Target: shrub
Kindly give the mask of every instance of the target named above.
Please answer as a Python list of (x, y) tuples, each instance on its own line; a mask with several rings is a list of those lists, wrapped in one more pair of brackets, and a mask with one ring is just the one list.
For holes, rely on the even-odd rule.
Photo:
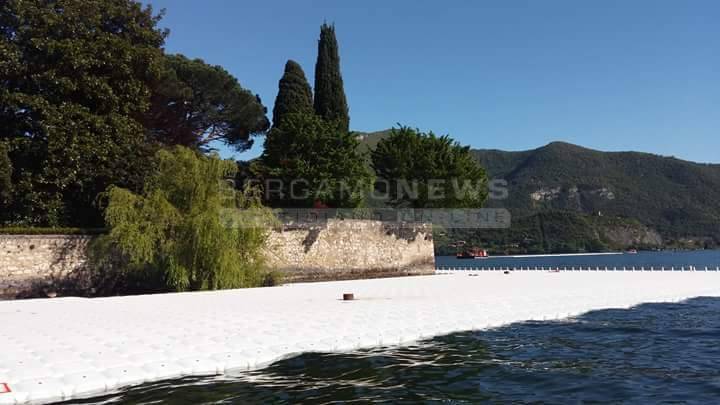
[(168, 290), (178, 291), (262, 286), (266, 281), (262, 248), (274, 219), (271, 211), (261, 206), (258, 195), (252, 190), (238, 191), (226, 180), (234, 175), (237, 167), (234, 162), (220, 159), (217, 155), (205, 156), (183, 147), (177, 147), (171, 150), (161, 150), (156, 157), (156, 167), (147, 180), (143, 193), (139, 195), (118, 187), (112, 187), (106, 192), (107, 204), (105, 219), (110, 229), (109, 234), (96, 243), (95, 263), (120, 269), (125, 272), (158, 272)]
[[(389, 136), (379, 141), (372, 153), (372, 165), (379, 179), (386, 181), (376, 183), (376, 189), (382, 193), (387, 193), (387, 204), (397, 207), (428, 208), (477, 208), (483, 205), (487, 197), (487, 176), (485, 171), (471, 155), (469, 147), (463, 147), (447, 135), (438, 137), (433, 132), (425, 133), (402, 126), (398, 129), (392, 129)], [(412, 188), (414, 192), (406, 192), (404, 188)]]

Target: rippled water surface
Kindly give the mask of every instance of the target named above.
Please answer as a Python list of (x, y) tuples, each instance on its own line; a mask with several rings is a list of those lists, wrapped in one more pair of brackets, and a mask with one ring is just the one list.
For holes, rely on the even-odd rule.
[(491, 402), (537, 402), (620, 401), (650, 403), (661, 401), (688, 401), (707, 404), (720, 402), (720, 298), (698, 298), (677, 304), (648, 304), (629, 309), (595, 311), (574, 319), (563, 321), (520, 323), (488, 331), (454, 334), (425, 341), (409, 347), (395, 347), (341, 354), (308, 354), (278, 362), (265, 369), (221, 378), (189, 378), (139, 386), (120, 393), (87, 400), (80, 403), (173, 404), (233, 403), (326, 403), (335, 401), (408, 403), (444, 401), (448, 403)]
[(570, 267), (574, 266), (583, 267), (620, 268), (625, 267), (629, 268), (633, 267), (658, 268), (664, 267), (668, 269), (692, 266), (698, 269), (716, 269), (720, 264), (720, 250), (704, 250), (700, 251), (682, 251), (640, 252), (636, 254), (598, 255), (569, 256), (553, 255), (542, 257), (518, 257), (494, 256), (487, 259), (460, 259), (450, 256), (442, 256), (436, 257), (436, 265), (452, 267)]

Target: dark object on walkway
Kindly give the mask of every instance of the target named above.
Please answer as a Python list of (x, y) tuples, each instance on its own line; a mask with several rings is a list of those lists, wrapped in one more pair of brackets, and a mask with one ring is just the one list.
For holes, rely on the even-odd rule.
[(343, 296), (343, 300), (345, 301), (349, 301), (354, 300), (354, 294), (352, 293), (344, 293)]
[(505, 274), (510, 274), (510, 271), (509, 270), (505, 270), (504, 273)]

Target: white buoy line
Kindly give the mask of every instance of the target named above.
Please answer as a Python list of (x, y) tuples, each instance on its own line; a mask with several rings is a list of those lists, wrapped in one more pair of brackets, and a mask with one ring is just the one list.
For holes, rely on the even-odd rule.
[[(210, 375), (263, 367), (277, 360), (305, 352), (325, 352), (346, 351), (382, 345), (396, 345), (460, 331), (489, 328), (520, 321), (559, 319), (602, 308), (624, 308), (647, 302), (675, 301), (698, 296), (720, 296), (720, 272), (551, 272), (529, 271), (506, 274), (502, 272), (455, 272), (445, 275), (298, 284), (267, 288), (88, 299), (76, 298), (6, 301), (0, 302), (0, 404), (45, 403), (95, 395), (137, 384), (188, 375)], [(343, 301), (343, 293), (354, 293), (354, 301)]]

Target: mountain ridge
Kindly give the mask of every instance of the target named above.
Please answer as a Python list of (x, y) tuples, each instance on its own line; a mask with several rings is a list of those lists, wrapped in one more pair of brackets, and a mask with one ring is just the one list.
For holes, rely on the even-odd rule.
[[(490, 178), (506, 180), (509, 197), (504, 200), (489, 200), (485, 206), (508, 208), (513, 216), (513, 229), (502, 231), (451, 232), (450, 238), (455, 237), (491, 247), (499, 251), (529, 252), (587, 251), (640, 247), (645, 248), (695, 248), (716, 247), (720, 245), (720, 164), (694, 162), (673, 157), (634, 151), (605, 152), (561, 141), (555, 141), (534, 149), (522, 151), (506, 151), (495, 149), (470, 149), (473, 155), (487, 171)], [(363, 134), (362, 139), (368, 150), (389, 134), (389, 130)], [(580, 242), (572, 240), (561, 233), (578, 236)]]
[(509, 198), (504, 201), (489, 201), (488, 206), (507, 207), (517, 219), (548, 212), (566, 212), (578, 215), (607, 216), (636, 221), (661, 235), (664, 241), (657, 247), (670, 246), (698, 247), (717, 246), (720, 240), (720, 165), (693, 162), (671, 157), (639, 152), (603, 152), (563, 142), (554, 142), (531, 151), (511, 152), (473, 149), (473, 154), (486, 169), (491, 178), (502, 178), (508, 182)]

